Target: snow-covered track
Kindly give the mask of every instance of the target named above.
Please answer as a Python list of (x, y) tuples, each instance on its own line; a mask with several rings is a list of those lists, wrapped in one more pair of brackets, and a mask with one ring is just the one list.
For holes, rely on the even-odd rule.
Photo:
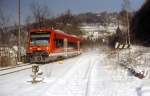
[(13, 71), (0, 74), (0, 76), (1, 76), (13, 73), (21, 71), (32, 68), (33, 67), (27, 67), (29, 68), (25, 68)]
[(28, 66), (30, 64), (28, 63), (24, 64), (22, 64), (14, 66), (3, 68), (0, 69), (0, 71), (11, 69), (19, 67)]
[[(28, 63), (26, 64), (18, 65), (10, 67), (0, 69), (0, 76), (2, 76), (14, 73), (25, 70), (30, 69), (31, 69), (33, 64)], [(57, 60), (53, 60), (48, 63), (43, 63), (45, 64), (41, 63), (43, 64), (38, 63), (40, 67), (41, 66), (46, 65), (51, 63), (56, 62), (60, 60), (62, 60), (64, 59), (61, 59)], [(69, 57), (72, 58), (74, 57)], [(68, 57), (68, 59), (69, 59), (69, 58)]]
[(91, 78), (92, 70), (94, 66), (94, 64), (90, 63), (88, 66), (87, 72), (85, 73), (87, 73), (86, 76), (87, 82), (85, 92), (85, 96), (89, 96), (90, 92), (90, 88)]
[(1, 69), (0, 72), (0, 76), (11, 74), (17, 72), (25, 70), (32, 68), (32, 63), (31, 65), (27, 64), (25, 65), (23, 65), (18, 67), (16, 66), (15, 68), (15, 65), (12, 69), (11, 67), (6, 69)]

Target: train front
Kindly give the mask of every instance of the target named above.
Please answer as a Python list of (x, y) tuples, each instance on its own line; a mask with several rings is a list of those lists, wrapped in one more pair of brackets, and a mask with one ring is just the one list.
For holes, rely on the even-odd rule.
[(29, 32), (29, 42), (28, 47), (27, 51), (28, 49), (27, 53), (30, 63), (44, 63), (48, 62), (47, 57), (49, 56), (50, 48), (50, 41), (51, 33), (50, 31), (38, 30), (34, 31), (36, 30)]

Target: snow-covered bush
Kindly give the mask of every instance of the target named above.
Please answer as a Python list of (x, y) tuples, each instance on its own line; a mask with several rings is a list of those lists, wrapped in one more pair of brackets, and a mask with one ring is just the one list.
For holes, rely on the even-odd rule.
[(0, 67), (4, 67), (14, 65), (16, 65), (17, 61), (17, 55), (16, 51), (12, 48), (6, 47), (1, 47), (0, 50)]

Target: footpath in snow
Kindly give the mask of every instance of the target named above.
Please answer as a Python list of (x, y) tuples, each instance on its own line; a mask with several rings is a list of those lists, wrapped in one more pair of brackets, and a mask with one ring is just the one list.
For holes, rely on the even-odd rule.
[(94, 49), (94, 51), (85, 52), (81, 55), (74, 58), (64, 60), (61, 65), (59, 62), (55, 62), (41, 67), (44, 73), (43, 75), (44, 81), (41, 83), (35, 84), (31, 84), (28, 82), (26, 82), (31, 80), (30, 73), (31, 75), (31, 69), (26, 70), (15, 73), (9, 75), (1, 76), (0, 79), (0, 96), (150, 96), (150, 86), (149, 79), (143, 79), (141, 80), (131, 75), (129, 75), (128, 70), (125, 69), (117, 64), (117, 60), (115, 58), (111, 58), (108, 56), (109, 52), (109, 51), (105, 52), (104, 50)]

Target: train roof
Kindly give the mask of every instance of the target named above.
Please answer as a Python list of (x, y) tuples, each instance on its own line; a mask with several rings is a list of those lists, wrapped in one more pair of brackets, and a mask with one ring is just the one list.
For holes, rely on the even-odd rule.
[(75, 35), (68, 34), (61, 30), (55, 29), (33, 29), (29, 32), (38, 32), (36, 31), (42, 32), (47, 31), (48, 32), (52, 32), (56, 34), (62, 35), (66, 37), (69, 37), (80, 40), (81, 42), (81, 39)]

